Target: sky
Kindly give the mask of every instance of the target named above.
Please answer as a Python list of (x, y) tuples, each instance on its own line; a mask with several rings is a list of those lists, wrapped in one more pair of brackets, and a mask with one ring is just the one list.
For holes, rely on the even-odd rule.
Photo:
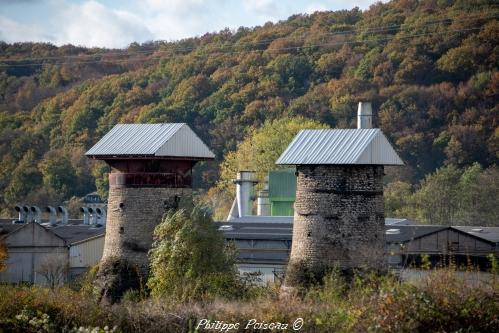
[(58, 45), (70, 44), (91, 47), (124, 48), (133, 42), (144, 42), (154, 40), (173, 41), (188, 37), (200, 36), (207, 32), (216, 32), (225, 28), (236, 29), (241, 26), (250, 27), (261, 25), (269, 21), (275, 22), (286, 19), (291, 15), (301, 13), (312, 13), (318, 10), (329, 10), (350, 9), (356, 6), (365, 10), (376, 0), (162, 0), (11, 0), (0, 0), (0, 39), (9, 43), (26, 41), (49, 42)]

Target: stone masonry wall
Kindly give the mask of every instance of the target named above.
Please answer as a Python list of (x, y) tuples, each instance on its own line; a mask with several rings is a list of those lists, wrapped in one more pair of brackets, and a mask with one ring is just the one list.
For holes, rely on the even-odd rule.
[(152, 247), (154, 229), (161, 221), (162, 217), (167, 210), (176, 207), (181, 197), (189, 196), (193, 191), (189, 188), (127, 187), (111, 186), (109, 191), (105, 242), (103, 254), (95, 285), (102, 298), (111, 303), (119, 299), (126, 290), (142, 288), (147, 280), (149, 266), (147, 253)]
[(106, 234), (103, 258), (110, 257), (125, 259), (131, 263), (140, 267), (147, 269), (148, 265), (147, 253), (150, 249), (152, 245), (154, 228), (161, 222), (161, 218), (168, 209), (175, 208), (176, 203), (175, 196), (177, 196), (177, 202), (180, 197), (191, 194), (192, 190), (184, 188), (129, 188), (111, 187), (109, 191), (107, 220), (106, 227)]
[(384, 268), (384, 214), (383, 191), (383, 166), (365, 165), (331, 165), (307, 166), (297, 166), (297, 188), (295, 206), (292, 249), (286, 277), (285, 285), (291, 287), (307, 283), (309, 279), (320, 280), (325, 271), (334, 267), (347, 271), (355, 267)]

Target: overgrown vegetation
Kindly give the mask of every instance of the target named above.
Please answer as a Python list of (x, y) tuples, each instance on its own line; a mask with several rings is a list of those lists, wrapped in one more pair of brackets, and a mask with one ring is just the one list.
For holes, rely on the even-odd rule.
[[(221, 298), (186, 302), (171, 302), (167, 296), (140, 300), (125, 300), (111, 307), (101, 307), (88, 294), (64, 288), (52, 290), (38, 287), (0, 286), (0, 331), (11, 332), (57, 332), (85, 327), (87, 331), (99, 326), (94, 332), (102, 332), (106, 326), (109, 331), (115, 326), (115, 331), (132, 332), (194, 332), (201, 319), (218, 320), (227, 323), (240, 323), (243, 328), (253, 317), (259, 322), (271, 323), (276, 322), (291, 324), (298, 318), (304, 319), (303, 332), (453, 332), (461, 331), (472, 332), (495, 332), (499, 324), (499, 286), (497, 280), (483, 283), (472, 288), (467, 284), (475, 272), (467, 272), (468, 276), (460, 279), (452, 269), (443, 269), (431, 273), (416, 284), (401, 282), (393, 276), (378, 276), (370, 274), (358, 274), (349, 282), (333, 272), (325, 278), (323, 285), (312, 288), (301, 298), (296, 297), (279, 299), (277, 286), (267, 286), (264, 291), (243, 300)], [(249, 330), (240, 331), (260, 331), (253, 326)]]
[[(118, 122), (187, 122), (214, 151), (219, 163), (237, 149), (237, 144), (267, 121), (300, 116), (331, 127), (354, 127), (356, 102), (371, 100), (377, 113), (376, 122), (391, 139), (407, 166), (391, 174), (389, 179), (415, 184), (438, 168), (451, 164), (463, 169), (477, 162), (485, 169), (498, 163), (499, 132), (497, 128), (498, 72), (497, 68), (498, 20), (499, 9), (492, 0), (457, 1), (437, 1), (395, 0), (375, 4), (365, 11), (357, 9), (292, 16), (287, 20), (258, 27), (224, 31), (172, 43), (158, 42), (130, 46), (125, 52), (31, 43), (0, 44), (0, 203), (7, 216), (6, 208), (18, 202), (46, 205), (57, 204), (74, 196), (81, 196), (96, 189), (105, 197), (107, 189), (106, 166), (88, 161), (82, 154)], [(213, 187), (219, 175), (218, 163), (202, 165), (194, 174), (196, 186)]]
[(497, 206), (499, 195), (499, 169), (495, 165), (484, 170), (477, 162), (468, 167), (461, 169), (451, 165), (440, 168), (435, 172), (425, 177), (416, 187), (407, 182), (398, 181), (388, 184), (385, 189), (385, 211), (387, 216), (396, 217), (414, 218), (421, 222), (440, 225), (461, 225), (496, 226), (499, 219), (499, 212)]
[(2, 272), (6, 267), (6, 262), (8, 258), (8, 251), (7, 247), (3, 241), (3, 240), (0, 239), (0, 272)]
[(217, 228), (206, 208), (200, 205), (195, 205), (192, 210), (181, 209), (169, 212), (154, 231), (155, 242), (150, 253), (151, 279), (147, 282), (153, 296), (167, 298), (174, 302), (192, 300), (207, 299), (219, 296), (232, 297), (244, 293), (243, 285), (239, 280), (238, 272), (235, 266), (236, 255), (234, 250), (226, 244), (222, 234)]

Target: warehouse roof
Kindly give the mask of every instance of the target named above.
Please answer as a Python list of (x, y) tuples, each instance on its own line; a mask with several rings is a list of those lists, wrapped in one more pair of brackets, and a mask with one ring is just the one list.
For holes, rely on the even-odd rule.
[(485, 240), (495, 243), (499, 243), (499, 227), (495, 227), (465, 226), (452, 226), (452, 228), (466, 233)]
[(101, 236), (104, 237), (106, 229), (105, 226), (86, 225), (84, 224), (73, 225), (67, 224), (69, 225), (58, 225), (54, 227), (50, 227), (49, 230), (67, 242), (67, 244), (72, 244), (76, 243)]
[(428, 234), (450, 228), (446, 226), (426, 225), (385, 225), (385, 231), (386, 241), (389, 243), (403, 243), (408, 242), (414, 239)]
[(343, 164), (382, 165), (402, 165), (404, 164), (380, 129), (318, 129), (316, 130), (301, 130), (295, 137), (291, 143), (275, 163), (277, 164), (292, 165), (315, 164)]
[(108, 158), (126, 156), (143, 156), (174, 157), (198, 159), (213, 159), (215, 156), (203, 142), (190, 128), (186, 123), (164, 123), (160, 124), (119, 124), (115, 126), (85, 154), (94, 158)]

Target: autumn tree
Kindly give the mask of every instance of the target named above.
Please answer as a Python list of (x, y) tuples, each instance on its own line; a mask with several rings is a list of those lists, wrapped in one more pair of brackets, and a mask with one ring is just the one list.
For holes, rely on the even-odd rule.
[(223, 235), (213, 221), (209, 212), (205, 207), (198, 205), (191, 209), (182, 208), (176, 211), (170, 211), (159, 225), (155, 228), (154, 235), (155, 240), (150, 254), (151, 276), (148, 282), (148, 286), (151, 290), (151, 294), (156, 297), (165, 297), (172, 300), (183, 301), (203, 298), (201, 297), (229, 296), (237, 293), (238, 276), (235, 266), (235, 254), (225, 242)]
[(6, 262), (8, 258), (8, 251), (7, 247), (4, 242), (4, 241), (0, 239), (0, 272), (1, 272), (6, 269)]

